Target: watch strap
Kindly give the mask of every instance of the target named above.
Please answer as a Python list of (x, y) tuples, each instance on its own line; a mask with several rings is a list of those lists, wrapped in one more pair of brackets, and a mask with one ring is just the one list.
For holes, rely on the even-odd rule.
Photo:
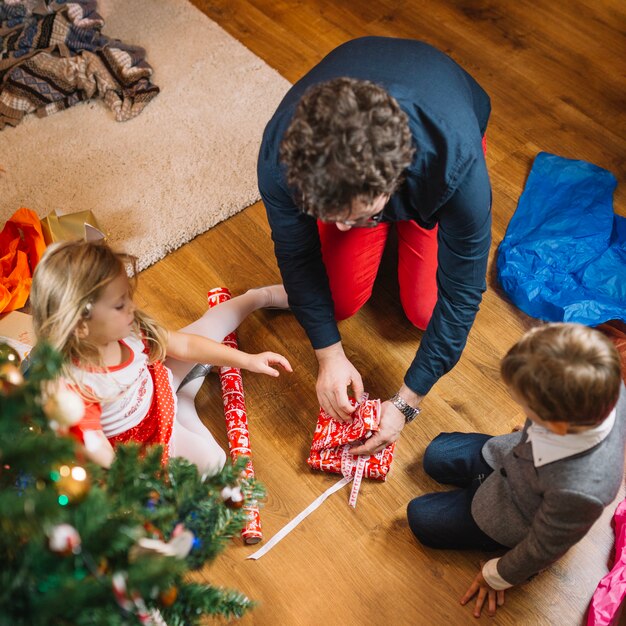
[(421, 410), (417, 407), (413, 407), (406, 402), (398, 393), (395, 393), (390, 400), (395, 407), (404, 415), (405, 419), (405, 423), (410, 423), (420, 414)]

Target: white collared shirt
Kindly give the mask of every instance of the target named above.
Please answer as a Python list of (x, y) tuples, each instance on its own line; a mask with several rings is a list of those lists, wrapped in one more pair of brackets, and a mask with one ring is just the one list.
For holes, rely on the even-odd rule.
[(616, 408), (598, 425), (592, 428), (576, 433), (561, 435), (555, 433), (535, 423), (530, 426), (527, 431), (528, 440), (532, 445), (533, 463), (536, 468), (583, 452), (595, 446), (605, 439), (612, 430), (616, 417)]
[[(527, 439), (531, 444), (534, 466), (539, 467), (581, 453), (594, 447), (606, 438), (612, 430), (616, 417), (616, 408), (598, 426), (576, 433), (561, 435), (555, 433), (535, 423), (527, 428)], [(494, 589), (501, 590), (509, 588), (513, 586), (500, 576), (497, 570), (497, 565), (499, 558), (488, 560), (483, 566), (482, 573), (488, 585)]]

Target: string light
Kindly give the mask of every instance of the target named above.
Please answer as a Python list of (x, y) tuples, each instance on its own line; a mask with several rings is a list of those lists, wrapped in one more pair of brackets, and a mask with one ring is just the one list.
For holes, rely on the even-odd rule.
[(76, 466), (71, 469), (71, 474), (74, 479), (78, 481), (83, 481), (86, 479), (87, 475), (85, 469), (79, 466)]

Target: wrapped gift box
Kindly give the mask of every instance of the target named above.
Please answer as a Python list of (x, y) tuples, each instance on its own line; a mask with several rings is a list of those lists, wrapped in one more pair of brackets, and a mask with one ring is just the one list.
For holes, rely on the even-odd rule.
[(356, 406), (351, 422), (341, 422), (334, 419), (321, 408), (319, 413), (310, 453), (307, 462), (311, 468), (323, 471), (354, 476), (357, 468), (357, 459), (361, 459), (364, 477), (384, 481), (390, 469), (395, 448), (395, 443), (391, 444), (377, 454), (362, 458), (349, 454), (350, 444), (363, 441), (373, 435), (379, 428), (381, 408), (380, 400), (370, 400), (366, 398)]
[(60, 241), (71, 241), (75, 240), (96, 241), (107, 239), (104, 232), (101, 229), (93, 213), (89, 209), (71, 214), (57, 215), (54, 210), (41, 220), (41, 225), (45, 241), (47, 245)]

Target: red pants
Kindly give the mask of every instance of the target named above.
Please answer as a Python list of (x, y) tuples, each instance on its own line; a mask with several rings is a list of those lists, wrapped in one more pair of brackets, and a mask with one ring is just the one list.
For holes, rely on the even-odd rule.
[[(339, 321), (355, 314), (370, 298), (391, 223), (382, 223), (372, 228), (353, 228), (345, 232), (339, 231), (334, 224), (318, 222), (318, 226), (322, 248), (322, 253), (335, 306), (335, 316)], [(436, 273), (437, 267), (437, 226), (432, 230), (423, 229), (413, 221), (396, 222), (398, 234), (398, 273), (401, 303), (410, 322), (422, 330), (427, 326), (437, 299)]]
[[(391, 223), (384, 223), (372, 228), (355, 228), (342, 232), (334, 224), (318, 222), (323, 257), (335, 306), (335, 316), (337, 320), (345, 319), (355, 314), (370, 298)], [(428, 325), (437, 299), (436, 273), (437, 269), (437, 228), (426, 230), (413, 221), (396, 222), (398, 234), (398, 274), (401, 303), (407, 317), (413, 325), (422, 330)], [(486, 138), (483, 138), (483, 151), (486, 155)]]

